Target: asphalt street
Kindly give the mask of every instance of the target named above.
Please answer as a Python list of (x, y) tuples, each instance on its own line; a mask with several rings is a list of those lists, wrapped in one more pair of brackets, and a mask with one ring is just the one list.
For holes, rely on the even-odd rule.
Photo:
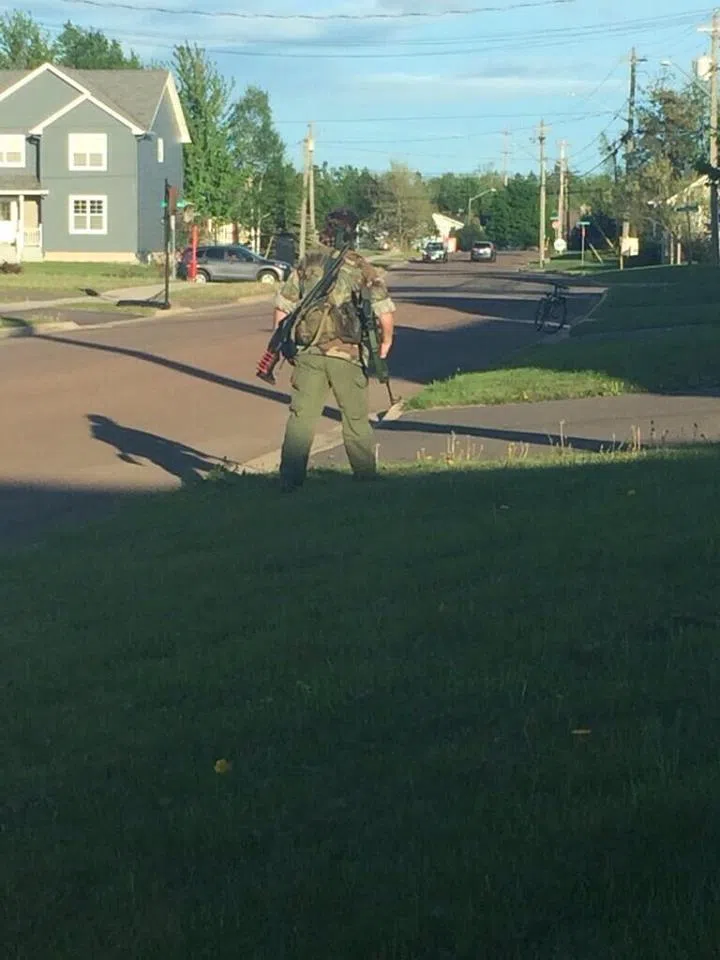
[[(272, 310), (270, 300), (191, 314), (6, 340), (0, 343), (0, 543), (31, 539), (60, 519), (88, 517), (129, 493), (174, 487), (222, 461), (263, 463), (280, 445), (289, 401), (287, 368), (280, 372), (276, 387), (268, 387), (253, 375), (269, 335)], [(483, 368), (537, 339), (532, 320), (537, 299), (546, 286), (522, 278), (517, 271), (525, 258), (509, 255), (494, 265), (472, 264), (465, 259), (442, 265), (409, 264), (388, 273), (391, 292), (398, 306), (396, 339), (391, 361), (395, 393), (407, 398), (429, 381), (462, 370)], [(319, 440), (337, 433), (339, 415), (331, 395), (318, 430)], [(580, 292), (572, 296), (572, 313), (576, 316), (588, 310), (592, 296)], [(372, 385), (372, 407), (378, 411), (388, 405), (383, 387)]]

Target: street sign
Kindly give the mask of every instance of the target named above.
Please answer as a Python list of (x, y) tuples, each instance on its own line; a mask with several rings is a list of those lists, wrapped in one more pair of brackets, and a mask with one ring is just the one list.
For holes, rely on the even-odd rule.
[(699, 205), (695, 204), (693, 205), (686, 205), (673, 208), (675, 212), (681, 213), (682, 212), (690, 213), (699, 211)]
[(560, 225), (560, 221), (556, 218), (551, 221), (551, 225), (553, 229), (558, 229)]
[(557, 253), (562, 254), (566, 252), (567, 248), (567, 243), (564, 239), (560, 237), (554, 241), (554, 248)]
[(591, 221), (586, 221), (582, 220), (584, 221), (578, 221), (576, 225), (579, 227), (587, 227), (591, 225)]

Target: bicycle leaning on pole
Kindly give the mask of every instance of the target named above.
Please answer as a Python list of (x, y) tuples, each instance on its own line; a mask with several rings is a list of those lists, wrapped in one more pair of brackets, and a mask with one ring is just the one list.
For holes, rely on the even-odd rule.
[(554, 290), (546, 292), (539, 301), (535, 316), (535, 324), (536, 330), (551, 333), (558, 333), (567, 323), (567, 297), (568, 285), (558, 281), (552, 281)]

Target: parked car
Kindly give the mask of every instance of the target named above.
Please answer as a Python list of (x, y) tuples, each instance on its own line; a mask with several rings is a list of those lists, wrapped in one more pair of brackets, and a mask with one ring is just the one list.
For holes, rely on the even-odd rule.
[[(283, 261), (263, 258), (244, 246), (234, 245), (205, 245), (197, 247), (197, 265), (196, 282), (200, 283), (226, 281), (258, 281), (262, 283), (273, 283), (285, 281), (291, 270), (291, 266)], [(178, 269), (178, 277), (183, 280), (188, 278), (193, 249), (189, 247), (184, 250)]]
[(470, 260), (474, 262), (482, 261), (489, 262), (495, 262), (497, 255), (495, 245), (489, 241), (478, 241), (472, 245), (470, 253)]
[(423, 262), (448, 262), (448, 252), (446, 247), (441, 241), (427, 243), (423, 251), (422, 258)]

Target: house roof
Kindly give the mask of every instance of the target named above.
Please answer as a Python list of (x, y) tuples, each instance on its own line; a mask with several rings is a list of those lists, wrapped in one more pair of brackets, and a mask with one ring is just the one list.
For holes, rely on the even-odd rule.
[(677, 201), (687, 197), (693, 192), (699, 188), (707, 188), (710, 183), (709, 178), (704, 175), (686, 186), (675, 194), (665, 200), (665, 203), (670, 204), (676, 203)]
[(66, 80), (81, 93), (86, 93), (135, 128), (145, 132), (151, 129), (165, 91), (168, 89), (183, 143), (189, 141), (187, 127), (172, 75), (166, 70), (141, 70), (129, 69), (107, 70), (77, 70), (55, 66), (47, 63), (32, 71), (0, 71), (0, 99), (10, 96), (15, 88), (28, 82), (36, 76), (49, 71)]
[(4, 171), (0, 177), (0, 195), (5, 191), (12, 193), (21, 192), (22, 190), (33, 191), (39, 191), (41, 187), (41, 183), (37, 177), (31, 174), (23, 173), (15, 173)]

